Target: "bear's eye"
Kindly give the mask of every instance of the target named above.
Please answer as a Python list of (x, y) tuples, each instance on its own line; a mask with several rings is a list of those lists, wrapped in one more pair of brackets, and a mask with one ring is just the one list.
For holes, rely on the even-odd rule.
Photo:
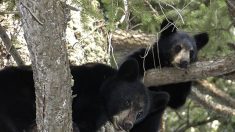
[(174, 48), (176, 53), (179, 53), (181, 51), (182, 47), (180, 45), (176, 45), (175, 48)]
[(190, 50), (190, 58), (192, 58), (194, 54), (194, 50)]
[(143, 115), (143, 111), (139, 111), (137, 114), (136, 119), (138, 119), (142, 117)]

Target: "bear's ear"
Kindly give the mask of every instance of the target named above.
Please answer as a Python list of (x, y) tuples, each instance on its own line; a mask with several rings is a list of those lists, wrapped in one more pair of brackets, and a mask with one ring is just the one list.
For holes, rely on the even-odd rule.
[(199, 33), (201, 34), (194, 35), (194, 38), (196, 42), (197, 48), (199, 50), (205, 46), (208, 42), (209, 41), (209, 37), (207, 33)]
[(129, 59), (125, 61), (120, 67), (118, 71), (118, 77), (119, 77), (128, 81), (133, 81), (138, 79), (139, 73), (139, 68), (137, 60), (133, 59)]
[(169, 94), (166, 92), (162, 92), (158, 91), (160, 92), (155, 91), (151, 91), (149, 90), (151, 98), (152, 99), (151, 102), (150, 112), (159, 112), (157, 111), (161, 112), (166, 108), (170, 98)]
[(177, 30), (175, 26), (174, 21), (170, 19), (164, 19), (161, 25), (161, 29), (162, 33), (161, 31), (161, 37), (165, 37), (170, 35), (171, 34), (176, 32)]

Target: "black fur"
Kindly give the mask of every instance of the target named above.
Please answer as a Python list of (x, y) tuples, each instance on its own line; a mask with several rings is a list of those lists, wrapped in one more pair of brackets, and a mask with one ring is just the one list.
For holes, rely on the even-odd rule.
[[(132, 128), (134, 124), (144, 119), (149, 112), (149, 110), (153, 110), (164, 109), (169, 99), (169, 94), (162, 92), (155, 92), (147, 90), (138, 78), (139, 69), (136, 60), (130, 59), (123, 63), (119, 70), (114, 69), (107, 65), (95, 63), (91, 63), (79, 66), (70, 66), (74, 81), (73, 95), (77, 95), (73, 100), (72, 109), (73, 121), (80, 130), (80, 132), (93, 132), (98, 131), (102, 132), (101, 128), (110, 129), (105, 127), (108, 121), (112, 123), (110, 128), (114, 127), (113, 131), (119, 131), (116, 129), (124, 129), (128, 130)], [(31, 131), (35, 131), (35, 101), (34, 84), (32, 71), (29, 66), (25, 66), (21, 67), (9, 67), (0, 71), (0, 82), (1, 86), (0, 91), (0, 130), (6, 132), (16, 132), (26, 130)], [(119, 114), (124, 110), (128, 110), (128, 115), (124, 114)], [(120, 117), (116, 120), (112, 120), (114, 115)]]

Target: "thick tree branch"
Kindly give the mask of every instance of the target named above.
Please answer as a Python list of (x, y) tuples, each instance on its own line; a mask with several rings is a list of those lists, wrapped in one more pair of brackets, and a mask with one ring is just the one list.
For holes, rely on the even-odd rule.
[(216, 103), (209, 98), (206, 98), (209, 96), (206, 96), (198, 91), (198, 90), (195, 89), (197, 88), (193, 88), (191, 93), (191, 97), (192, 99), (200, 104), (207, 109), (210, 110), (217, 112), (219, 114), (227, 116), (230, 115), (234, 116), (235, 114), (235, 109), (233, 109), (224, 105), (223, 105)]
[(227, 106), (229, 106), (235, 109), (235, 99), (233, 98), (229, 95), (215, 86), (215, 85), (206, 80), (201, 80), (203, 81), (196, 81), (194, 86), (197, 87), (197, 88), (200, 92), (205, 93), (210, 95), (218, 101), (223, 104)]
[(0, 23), (0, 36), (2, 39), (3, 43), (6, 47), (7, 50), (12, 56), (16, 62), (18, 66), (23, 65), (24, 65), (24, 63), (20, 56), (15, 48), (12, 44), (10, 39), (6, 32), (6, 31), (1, 25)]
[(222, 59), (218, 59), (213, 61), (197, 62), (196, 63), (191, 65), (187, 70), (182, 70), (174, 68), (162, 68), (161, 70), (157, 69), (155, 71), (155, 69), (147, 71), (145, 76), (144, 79), (144, 83), (147, 85), (145, 86), (149, 86), (156, 85), (154, 86), (161, 85), (172, 83), (182, 82), (194, 80), (199, 79), (201, 79), (212, 76), (218, 76), (233, 72), (235, 71), (235, 55), (233, 54)]

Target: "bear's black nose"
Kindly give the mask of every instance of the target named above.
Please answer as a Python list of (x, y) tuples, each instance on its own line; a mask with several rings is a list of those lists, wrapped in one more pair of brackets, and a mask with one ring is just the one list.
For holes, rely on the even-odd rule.
[(185, 70), (188, 66), (189, 62), (187, 61), (181, 61), (179, 67), (181, 68), (185, 68)]
[(129, 121), (126, 121), (123, 125), (123, 129), (126, 131), (130, 130), (133, 126), (133, 123)]

